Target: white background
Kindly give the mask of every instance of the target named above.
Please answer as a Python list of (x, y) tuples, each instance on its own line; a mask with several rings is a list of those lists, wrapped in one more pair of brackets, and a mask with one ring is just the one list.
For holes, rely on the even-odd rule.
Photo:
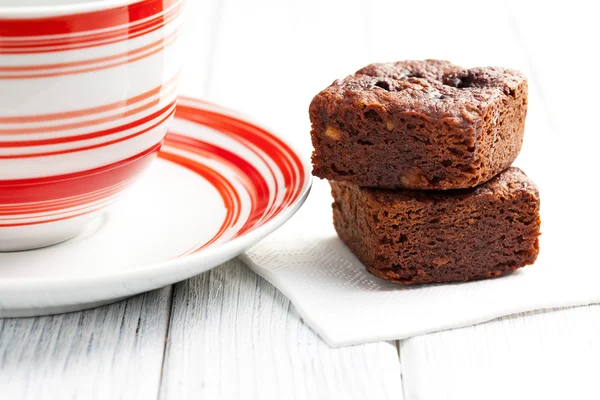
[[(238, 261), (234, 261), (180, 284), (99, 309), (62, 316), (17, 320), (0, 320), (0, 397), (8, 399), (70, 398), (177, 399), (308, 399), (464, 399), (599, 398), (596, 380), (600, 373), (600, 306), (532, 313), (505, 318), (481, 325), (408, 339), (396, 344), (385, 342), (331, 350), (302, 323), (288, 300)], [(536, 157), (553, 156), (564, 169), (556, 182), (572, 194), (573, 204), (563, 212), (578, 218), (595, 213), (594, 188), (598, 171), (596, 154), (600, 136), (597, 120), (600, 89), (597, 60), (599, 32), (594, 2), (579, 1), (559, 2), (484, 1), (304, 0), (188, 0), (188, 30), (184, 38), (187, 64), (182, 83), (183, 93), (202, 96), (253, 115), (299, 143), (306, 153), (310, 150), (307, 108), (312, 96), (336, 78), (342, 77), (371, 62), (405, 59), (442, 58), (467, 66), (497, 65), (522, 69), (530, 79), (530, 105), (524, 149), (519, 161), (535, 180)], [(598, 234), (596, 226), (589, 226), (582, 236), (581, 249), (594, 248)], [(560, 143), (564, 152), (546, 155), (550, 142)], [(597, 259), (589, 258), (590, 268), (599, 267)]]

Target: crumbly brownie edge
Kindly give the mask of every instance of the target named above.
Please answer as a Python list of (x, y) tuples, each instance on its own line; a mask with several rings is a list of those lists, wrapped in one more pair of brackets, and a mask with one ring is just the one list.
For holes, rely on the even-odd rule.
[[(509, 166), (519, 153), (523, 139), (524, 123), (527, 110), (527, 80), (515, 70), (494, 69), (496, 75), (512, 77), (509, 84), (490, 89), (489, 102), (477, 100), (477, 108), (463, 104), (454, 108), (447, 106), (444, 113), (431, 117), (426, 110), (403, 109), (404, 104), (395, 104), (393, 95), (379, 89), (370, 89), (361, 92), (357, 89), (345, 90), (332, 86), (315, 96), (309, 109), (312, 124), (313, 160), (313, 174), (324, 179), (349, 182), (361, 186), (442, 190), (473, 187), (488, 180)], [(430, 99), (431, 110), (441, 106), (434, 99)], [(413, 86), (422, 79), (408, 78)], [(491, 81), (498, 78), (486, 78)]]
[(455, 282), (489, 278), (504, 275), (535, 261), (539, 251), (539, 197), (536, 186), (516, 168), (511, 168), (505, 175), (513, 175), (506, 180), (494, 178), (491, 184), (469, 190), (467, 194), (455, 190), (449, 195), (433, 192), (391, 191), (359, 188), (350, 184), (332, 182), (334, 225), (339, 236), (372, 274), (384, 279), (403, 284)]

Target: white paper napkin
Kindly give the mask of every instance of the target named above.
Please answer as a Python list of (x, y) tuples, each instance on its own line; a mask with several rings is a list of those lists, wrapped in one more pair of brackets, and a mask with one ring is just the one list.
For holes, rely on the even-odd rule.
[[(600, 301), (600, 267), (597, 257), (591, 257), (597, 236), (598, 218), (594, 209), (595, 201), (576, 178), (584, 176), (566, 168), (549, 156), (548, 149), (537, 149), (538, 157), (528, 157), (529, 163), (519, 165), (540, 185), (542, 208), (542, 236), (540, 240), (541, 251), (536, 263), (505, 277), (468, 283), (410, 286), (398, 285), (373, 277), (337, 237), (332, 224), (330, 187), (325, 181), (315, 180), (312, 192), (304, 207), (282, 228), (244, 254), (242, 258), (253, 270), (270, 282), (292, 301), (302, 318), (332, 347), (384, 340), (401, 339), (421, 334), (479, 323), (502, 316), (535, 309), (587, 304)], [(541, 162), (540, 150), (546, 154), (546, 162)]]

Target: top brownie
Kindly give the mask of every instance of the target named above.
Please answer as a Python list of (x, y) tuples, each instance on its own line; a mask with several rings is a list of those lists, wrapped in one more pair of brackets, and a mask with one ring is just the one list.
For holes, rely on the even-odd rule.
[(527, 81), (520, 72), (504, 68), (488, 67), (466, 69), (444, 61), (426, 60), (376, 64), (369, 65), (343, 80), (337, 80), (314, 98), (310, 106), (313, 152), (313, 174), (319, 177), (369, 187), (423, 189), (452, 189), (473, 187), (490, 179), (510, 166), (520, 151), (527, 108)]

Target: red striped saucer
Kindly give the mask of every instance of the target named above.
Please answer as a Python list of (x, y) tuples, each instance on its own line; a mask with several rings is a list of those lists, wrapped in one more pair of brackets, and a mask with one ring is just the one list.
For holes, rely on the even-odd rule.
[(83, 309), (104, 304), (179, 281), (205, 271), (237, 255), (269, 234), (291, 217), (301, 206), (308, 194), (311, 181), (308, 165), (286, 142), (260, 125), (232, 111), (198, 100), (181, 98), (177, 107), (174, 120), (157, 160), (111, 211), (89, 224), (86, 230), (76, 238), (58, 245), (26, 252), (0, 253), (0, 317), (42, 315)]

